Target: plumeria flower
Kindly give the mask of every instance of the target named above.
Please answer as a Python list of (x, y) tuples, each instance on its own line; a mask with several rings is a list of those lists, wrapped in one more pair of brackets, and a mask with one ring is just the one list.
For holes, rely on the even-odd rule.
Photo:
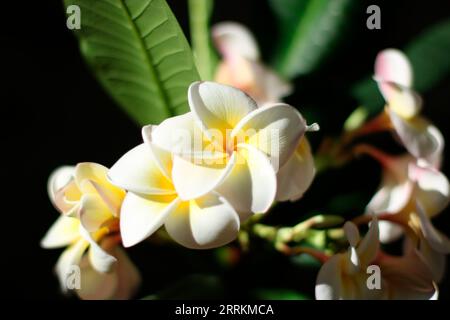
[(95, 163), (81, 163), (74, 167), (60, 167), (49, 177), (48, 188), (49, 195), (52, 202), (61, 214), (42, 240), (40, 245), (45, 248), (56, 248), (67, 247), (60, 257), (56, 265), (56, 271), (63, 291), (67, 291), (67, 281), (73, 266), (80, 267), (81, 287), (75, 291), (82, 299), (125, 299), (130, 297), (136, 289), (140, 281), (139, 273), (123, 251), (118, 246), (120, 239), (118, 234), (119, 214), (119, 209), (125, 195), (124, 191), (108, 182), (106, 176), (107, 168)]
[(413, 237), (413, 241), (417, 246), (423, 259), (429, 264), (437, 281), (441, 280), (445, 266), (445, 254), (450, 253), (450, 240), (443, 234), (434, 228), (430, 220), (444, 210), (450, 200), (450, 192), (449, 183), (446, 176), (426, 162), (420, 161), (409, 155), (396, 157), (390, 156), (373, 147), (367, 146), (358, 146), (358, 150), (369, 154), (379, 161), (383, 167), (383, 177), (380, 188), (367, 206), (367, 213), (390, 215), (386, 218), (394, 222), (380, 221), (381, 232), (379, 237), (384, 244), (398, 239), (403, 233), (403, 228), (407, 227), (411, 231), (409, 235)]
[[(188, 248), (197, 249), (206, 249), (218, 247), (228, 243), (236, 238), (240, 225), (239, 215), (225, 198), (213, 190), (199, 196), (187, 199), (177, 189), (172, 177), (177, 164), (172, 161), (172, 154), (158, 147), (152, 140), (152, 132), (158, 129), (153, 126), (145, 126), (143, 130), (144, 143), (134, 148), (128, 152), (113, 165), (108, 174), (111, 181), (116, 185), (128, 190), (121, 209), (120, 229), (124, 246), (128, 247), (136, 244), (153, 234), (157, 230), (164, 225), (169, 235), (178, 243)], [(195, 176), (196, 172), (184, 171), (184, 179), (195, 179), (198, 184), (202, 178)], [(186, 168), (190, 170), (194, 168)]]
[(387, 104), (385, 111), (396, 134), (404, 146), (414, 157), (425, 160), (434, 166), (439, 167), (444, 146), (444, 140), (442, 135), (438, 129), (426, 119), (419, 114), (422, 107), (422, 101), (419, 95), (412, 90), (413, 75), (412, 68), (408, 59), (401, 51), (393, 49), (388, 49), (379, 53), (376, 59), (375, 66), (375, 80), (378, 82), (379, 88)]
[[(304, 134), (309, 128), (299, 112), (289, 105), (279, 103), (258, 108), (256, 102), (243, 92), (235, 88), (211, 82), (197, 82), (190, 85), (188, 94), (191, 113), (165, 120), (152, 132), (152, 139), (157, 146), (175, 154), (173, 164), (171, 179), (179, 197), (184, 200), (194, 199), (202, 196), (214, 190), (226, 198), (239, 213), (242, 221), (246, 220), (251, 213), (263, 213), (269, 209), (275, 198), (277, 190), (276, 171), (290, 159)], [(180, 141), (179, 136), (183, 137)]]
[(282, 79), (274, 72), (260, 62), (260, 53), (256, 42), (253, 36), (247, 28), (235, 22), (223, 22), (212, 27), (212, 34), (214, 42), (223, 59), (219, 65), (215, 77), (215, 81), (236, 87), (247, 93), (260, 105), (271, 102), (278, 102), (281, 98), (290, 94), (292, 90), (291, 85)]
[[(372, 222), (366, 235), (361, 239), (357, 228), (352, 222), (347, 222), (343, 227), (350, 246), (347, 251), (332, 256), (320, 269), (316, 282), (315, 294), (317, 300), (332, 300), (343, 299), (347, 300), (366, 299), (437, 299), (437, 288), (426, 265), (417, 257), (414, 250), (406, 250), (403, 256), (399, 257), (387, 255), (380, 251), (378, 237), (378, 223), (375, 217)], [(370, 266), (378, 266), (380, 273), (380, 286), (375, 288), (368, 285), (368, 280), (372, 273), (367, 271)]]

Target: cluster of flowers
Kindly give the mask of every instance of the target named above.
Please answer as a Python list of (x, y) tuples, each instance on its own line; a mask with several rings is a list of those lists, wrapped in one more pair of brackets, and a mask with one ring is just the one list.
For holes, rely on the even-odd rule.
[[(66, 283), (71, 265), (78, 265), (82, 271), (81, 286), (76, 292), (82, 299), (122, 299), (131, 297), (140, 283), (140, 274), (120, 246), (130, 247), (146, 239), (163, 226), (173, 240), (185, 247), (193, 249), (209, 249), (225, 245), (237, 237), (241, 225), (254, 214), (267, 212), (275, 201), (298, 200), (311, 185), (315, 174), (314, 160), (305, 132), (319, 130), (316, 124), (309, 126), (296, 109), (279, 101), (291, 92), (291, 86), (260, 62), (259, 52), (253, 36), (243, 27), (234, 23), (223, 23), (213, 27), (213, 40), (223, 59), (218, 67), (215, 82), (195, 82), (188, 88), (189, 113), (164, 120), (161, 124), (145, 126), (142, 130), (143, 142), (125, 154), (109, 169), (94, 163), (81, 163), (74, 167), (63, 167), (56, 170), (49, 179), (49, 197), (61, 214), (42, 241), (44, 248), (67, 247), (57, 262), (56, 270), (63, 290), (67, 290)], [(421, 100), (411, 88), (412, 74), (409, 62), (403, 54), (395, 50), (386, 50), (377, 57), (375, 78), (387, 103), (384, 113), (358, 130), (365, 133), (388, 129), (393, 130), (409, 153), (400, 157), (388, 155), (372, 146), (358, 145), (355, 152), (370, 154), (384, 166), (382, 185), (368, 206), (365, 222), (372, 221), (368, 232), (362, 240), (356, 225), (348, 221), (343, 228), (350, 244), (348, 252), (336, 254), (325, 262), (317, 276), (316, 299), (395, 298), (432, 298), (437, 296), (437, 283), (443, 276), (446, 253), (450, 252), (450, 241), (432, 226), (430, 219), (442, 211), (449, 200), (449, 182), (439, 170), (443, 147), (443, 139), (437, 128), (419, 115)], [(382, 252), (379, 243), (396, 240), (404, 231), (406, 235), (403, 257), (394, 257)], [(368, 265), (380, 265), (383, 279), (381, 290), (368, 290), (366, 283)]]
[[(314, 165), (309, 145), (304, 135), (306, 131), (317, 130), (317, 125), (308, 126), (296, 108), (280, 103), (268, 103), (260, 106), (247, 94), (237, 88), (213, 82), (195, 82), (188, 88), (189, 113), (167, 119), (158, 125), (149, 125), (142, 128), (143, 142), (125, 154), (109, 169), (94, 163), (81, 163), (74, 167), (64, 167), (56, 170), (49, 179), (49, 196), (61, 215), (42, 240), (44, 248), (68, 247), (60, 257), (56, 269), (63, 289), (66, 289), (66, 282), (71, 265), (80, 265), (82, 282), (76, 294), (85, 299), (129, 298), (141, 280), (138, 272), (119, 246), (130, 247), (144, 240), (163, 226), (172, 239), (183, 246), (193, 249), (208, 249), (222, 246), (236, 239), (241, 225), (254, 214), (266, 212), (276, 200), (299, 199), (311, 183), (314, 176)], [(235, 25), (216, 28), (228, 50), (228, 28), (235, 29)], [(220, 69), (218, 79), (226, 73), (228, 57)], [(249, 61), (249, 65), (260, 65)], [(258, 80), (267, 78), (257, 76)]]
[[(375, 68), (375, 79), (386, 102), (385, 108), (381, 115), (358, 130), (368, 133), (389, 129), (409, 153), (399, 156), (389, 155), (372, 146), (366, 145), (357, 145), (354, 150), (358, 153), (365, 153), (375, 158), (383, 167), (381, 186), (367, 206), (367, 213), (376, 215), (381, 221), (374, 219), (366, 236), (361, 240), (356, 226), (348, 221), (344, 228), (350, 247), (348, 251), (334, 256), (325, 263), (319, 273), (316, 288), (316, 298), (321, 299), (436, 299), (438, 295), (437, 283), (441, 280), (445, 271), (446, 254), (450, 253), (450, 240), (443, 234), (434, 228), (430, 220), (444, 210), (450, 199), (449, 182), (444, 174), (439, 170), (445, 141), (438, 129), (419, 114), (423, 103), (420, 96), (412, 90), (412, 68), (406, 56), (398, 50), (390, 49), (381, 52), (376, 59)], [(368, 265), (376, 265), (381, 268), (382, 282), (380, 290), (370, 290), (366, 285)], [(403, 255), (399, 257), (386, 254), (380, 248), (380, 243), (388, 243), (399, 239), (405, 232)]]

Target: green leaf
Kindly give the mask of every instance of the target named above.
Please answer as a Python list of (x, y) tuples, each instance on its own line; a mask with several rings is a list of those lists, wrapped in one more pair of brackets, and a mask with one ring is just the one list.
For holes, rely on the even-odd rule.
[(253, 295), (256, 299), (267, 300), (310, 300), (311, 298), (304, 294), (293, 290), (287, 289), (258, 289), (254, 290)]
[(224, 290), (222, 282), (217, 276), (211, 275), (194, 274), (186, 277), (174, 284), (156, 294), (150, 295), (141, 299), (144, 300), (185, 300), (208, 299), (217, 299), (224, 296)]
[(105, 89), (130, 116), (140, 124), (158, 123), (167, 118), (188, 111), (187, 96), (188, 86), (199, 78), (188, 43), (177, 21), (166, 2), (161, 0), (64, 0), (65, 6), (78, 5), (81, 10), (81, 29), (73, 31), (79, 40), (82, 54)]
[(270, 0), (270, 3), (279, 21), (281, 40), (275, 55), (274, 64), (277, 70), (283, 75), (290, 78), (312, 72), (334, 48), (340, 35), (344, 29), (345, 24), (348, 20), (352, 8), (356, 2), (351, 0)]
[[(414, 89), (422, 93), (427, 91), (449, 74), (450, 70), (450, 61), (449, 57), (450, 47), (450, 20), (446, 20), (431, 27), (425, 31), (416, 38), (406, 47), (405, 52), (411, 62), (414, 73)], [(384, 101), (375, 82), (370, 75), (354, 87), (352, 91), (354, 96), (360, 103), (366, 107), (370, 114), (374, 114), (380, 111), (384, 105)]]

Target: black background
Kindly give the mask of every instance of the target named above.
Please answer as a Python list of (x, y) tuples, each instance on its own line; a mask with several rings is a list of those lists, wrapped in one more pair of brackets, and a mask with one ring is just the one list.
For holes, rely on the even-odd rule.
[[(52, 269), (60, 250), (44, 250), (39, 247), (39, 242), (57, 215), (47, 198), (46, 181), (52, 170), (61, 165), (87, 161), (98, 162), (110, 167), (124, 152), (141, 142), (140, 130), (107, 95), (92, 76), (81, 58), (75, 38), (65, 26), (65, 16), (61, 0), (16, 1), (1, 5), (1, 110), (1, 205), (1, 273), (2, 293), (11, 298), (44, 299), (62, 299)], [(357, 105), (348, 92), (352, 84), (371, 73), (376, 52), (388, 47), (403, 47), (426, 27), (450, 16), (450, 2), (431, 1), (361, 1), (345, 41), (315, 74), (295, 80), (296, 93), (286, 100), (301, 110), (305, 109), (320, 119), (322, 130), (312, 139), (315, 148), (323, 135), (337, 134), (343, 121)], [(243, 259), (237, 267), (230, 269), (220, 269), (212, 251), (192, 251), (177, 247), (162, 247), (144, 244), (131, 249), (130, 254), (145, 278), (139, 296), (154, 293), (188, 274), (220, 272), (226, 284), (226, 297), (249, 297), (249, 288), (294, 288), (312, 296), (316, 270), (300, 269), (288, 263), (288, 259), (257, 243), (258, 250)], [(377, 187), (380, 169), (375, 162), (362, 159), (339, 171), (332, 171), (318, 177), (305, 199), (293, 205), (284, 205), (279, 209), (285, 223), (300, 221), (302, 213), (310, 211), (358, 215)], [(242, 22), (254, 32), (265, 58), (270, 58), (277, 35), (276, 22), (266, 2), (262, 0), (218, 0), (216, 4), (213, 21), (233, 20)], [(450, 111), (450, 77), (423, 95), (426, 102), (424, 113), (436, 123), (446, 137), (450, 137), (448, 122)], [(379, 4), (382, 11), (382, 29), (371, 31), (366, 28), (366, 7), (371, 4)], [(183, 28), (188, 33), (187, 8), (185, 0), (173, 0), (169, 3)], [(446, 209), (436, 221), (437, 227), (450, 235), (450, 211)], [(440, 286), (442, 298), (450, 298), (449, 281), (448, 276)], [(449, 177), (450, 169), (447, 156), (443, 169)], [(336, 206), (329, 205), (330, 201), (341, 203), (339, 213)]]

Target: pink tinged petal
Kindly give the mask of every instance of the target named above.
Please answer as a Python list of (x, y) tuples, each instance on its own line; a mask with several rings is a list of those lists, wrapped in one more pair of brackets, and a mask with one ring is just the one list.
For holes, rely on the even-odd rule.
[(48, 180), (47, 189), (50, 200), (55, 204), (56, 193), (70, 183), (73, 179), (74, 167), (72, 166), (62, 166), (53, 171), (50, 176)]
[(414, 157), (426, 159), (439, 159), (438, 155), (442, 150), (442, 142), (441, 135), (436, 133), (440, 131), (424, 118), (417, 116), (410, 120), (406, 120), (399, 116), (395, 112), (387, 110), (395, 130), (395, 132), (403, 145)]
[(265, 153), (270, 157), (276, 169), (284, 165), (294, 152), (300, 140), (306, 131), (307, 127), (306, 122), (298, 111), (294, 108), (285, 104), (275, 104), (268, 107), (260, 108), (250, 113), (241, 120), (231, 133), (231, 137), (239, 142), (244, 142), (254, 146)]
[(423, 166), (414, 164), (410, 164), (409, 169), (409, 175), (411, 180), (416, 182), (417, 186), (415, 192), (415, 196), (425, 214), (431, 218), (435, 216), (446, 208), (450, 200), (450, 187), (449, 182), (445, 175), (439, 171), (429, 166)]
[(56, 264), (55, 270), (57, 274), (60, 284), (62, 291), (66, 292), (68, 288), (67, 284), (67, 280), (68, 276), (72, 274), (73, 266), (78, 266), (84, 253), (89, 246), (89, 242), (83, 239), (79, 239), (79, 240), (66, 249), (61, 255), (58, 260)]
[(404, 53), (399, 50), (395, 49), (385, 49), (378, 54), (376, 58), (375, 67), (375, 76), (377, 80), (382, 81), (392, 82), (401, 85), (405, 87), (411, 87), (413, 79), (413, 74), (411, 65), (408, 59)]
[(249, 145), (238, 145), (236, 163), (224, 182), (215, 190), (227, 199), (241, 216), (241, 221), (245, 220), (249, 217), (251, 212), (256, 213), (264, 213), (269, 209), (275, 199), (276, 191), (276, 177), (275, 172), (267, 156), (257, 149)]
[(188, 200), (197, 198), (203, 196), (213, 190), (224, 181), (234, 167), (236, 162), (236, 155), (234, 152), (230, 158), (231, 159), (223, 159), (223, 161), (214, 161), (210, 164), (202, 163), (197, 164), (183, 158), (176, 156), (174, 158), (172, 176), (173, 174), (173, 182), (178, 195), (183, 200)]
[(425, 238), (428, 242), (431, 247), (436, 251), (443, 254), (450, 254), (450, 240), (442, 233), (435, 229), (421, 204), (418, 201), (416, 204), (416, 210), (419, 217), (422, 231)]
[(108, 180), (107, 176), (108, 168), (96, 163), (91, 163), (87, 162), (77, 164), (74, 175), (76, 184), (82, 193), (97, 193), (102, 197), (104, 202), (110, 209), (113, 215), (118, 216), (118, 214), (122, 200), (125, 195), (125, 191), (111, 184)]
[(379, 82), (378, 85), (388, 106), (391, 111), (395, 113), (402, 118), (406, 119), (410, 119), (419, 114), (422, 108), (423, 103), (421, 97), (414, 91), (408, 88), (400, 86), (394, 83), (388, 82)]
[(288, 161), (280, 169), (277, 174), (277, 190), (276, 201), (295, 201), (302, 197), (303, 195), (312, 183), (316, 172), (315, 167), (314, 160), (308, 140), (304, 136), (301, 140), (299, 145), (294, 153)]
[(232, 87), (212, 82), (195, 82), (189, 87), (188, 96), (189, 103), (194, 119), (205, 135), (211, 138), (212, 134), (209, 130), (218, 130), (222, 133), (225, 140), (228, 136), (227, 131), (234, 128), (244, 116), (257, 109), (256, 102), (242, 91)]
[(217, 24), (212, 27), (212, 34), (213, 40), (217, 48), (226, 59), (234, 55), (240, 56), (252, 60), (259, 60), (259, 52), (257, 44), (251, 32), (244, 26), (238, 23), (232, 22), (223, 22)]
[(367, 233), (360, 242), (357, 248), (357, 253), (362, 265), (366, 266), (372, 263), (376, 256), (378, 252), (379, 248), (379, 234), (378, 221), (375, 215), (373, 218)]
[[(257, 94), (254, 98), (259, 105), (266, 103), (275, 102), (279, 102), (283, 97), (287, 96), (292, 93), (293, 89), (291, 84), (280, 77), (272, 70), (261, 64), (257, 63), (253, 63), (252, 65), (255, 76), (256, 84), (263, 93), (258, 96)], [(250, 91), (249, 94), (253, 97)]]
[(46, 248), (46, 249), (64, 247), (68, 245), (73, 243), (80, 238), (78, 229), (80, 223), (78, 219), (64, 216), (60, 216), (50, 228), (40, 243), (41, 247)]
[(166, 230), (173, 239), (180, 244), (188, 248), (195, 249), (208, 249), (222, 246), (234, 240), (237, 236), (240, 224), (238, 215), (230, 204), (222, 197), (215, 193), (210, 194), (188, 202), (182, 202), (169, 216), (165, 224)]
[(172, 184), (163, 173), (154, 158), (148, 145), (144, 143), (130, 150), (117, 161), (111, 168), (108, 173), (108, 176), (112, 183), (125, 189), (133, 192), (147, 194), (158, 194), (162, 195), (169, 194), (174, 194), (174, 190)]
[(318, 300), (337, 300), (341, 298), (342, 278), (341, 261), (342, 255), (338, 254), (331, 257), (321, 268), (318, 274), (316, 282), (315, 291), (315, 298)]
[(179, 200), (173, 195), (146, 195), (129, 192), (123, 201), (121, 212), (120, 227), (123, 244), (126, 248), (132, 246), (144, 240), (152, 234), (162, 226), (171, 212), (178, 206)]
[(114, 218), (108, 206), (103, 202), (103, 198), (97, 194), (84, 194), (80, 201), (79, 218), (83, 227), (89, 232), (93, 232), (99, 230), (103, 226), (109, 221)]
[(99, 239), (94, 239), (92, 234), (90, 233), (80, 225), (79, 231), (81, 236), (89, 243), (89, 259), (92, 266), (95, 270), (101, 273), (105, 273), (110, 271), (116, 261), (116, 258), (109, 254), (98, 245), (97, 240)]

